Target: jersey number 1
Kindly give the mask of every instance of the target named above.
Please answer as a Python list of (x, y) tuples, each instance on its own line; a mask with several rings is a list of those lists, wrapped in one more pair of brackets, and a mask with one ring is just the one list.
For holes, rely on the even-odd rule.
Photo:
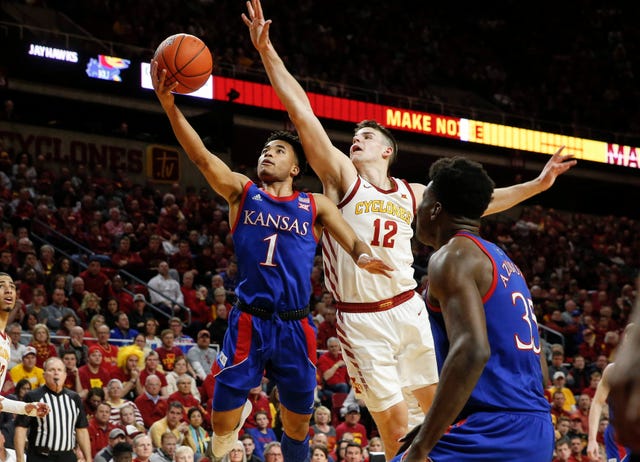
[(265, 261), (261, 262), (260, 265), (265, 266), (269, 266), (273, 267), (278, 266), (273, 262), (273, 258), (275, 253), (276, 243), (278, 235), (276, 233), (271, 235), (262, 240), (268, 242), (268, 246), (267, 253)]

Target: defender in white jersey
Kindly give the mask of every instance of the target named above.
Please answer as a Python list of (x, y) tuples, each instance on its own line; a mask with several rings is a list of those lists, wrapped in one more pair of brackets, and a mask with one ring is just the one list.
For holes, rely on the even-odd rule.
[[(408, 405), (402, 394), (410, 390), (424, 412), (430, 407), (435, 392), (437, 378), (432, 375), (436, 367), (431, 334), (424, 303), (414, 290), (418, 283), (409, 281), (413, 274), (407, 219), (389, 205), (389, 199), (402, 183), (408, 197), (421, 198), (427, 186), (415, 183), (408, 185), (389, 176), (389, 168), (397, 154), (397, 145), (390, 131), (373, 121), (366, 121), (357, 126), (348, 157), (333, 145), (312, 108), (304, 89), (288, 71), (272, 45), (269, 36), (270, 20), (265, 20), (260, 0), (250, 0), (243, 20), (250, 32), (252, 42), (259, 54), (274, 89), (289, 115), (300, 137), (308, 161), (322, 182), (325, 195), (341, 206), (353, 203), (353, 209), (343, 210), (346, 219), (360, 237), (370, 245), (375, 256), (390, 255), (395, 268), (391, 284), (379, 277), (356, 280), (354, 273), (337, 254), (329, 254), (335, 246), (324, 244), (325, 264), (334, 260), (335, 267), (325, 266), (326, 284), (338, 299), (338, 330), (350, 375), (371, 413), (383, 441), (387, 460), (391, 460), (399, 447), (398, 441), (408, 430)], [(563, 156), (560, 149), (551, 157), (536, 180), (506, 188), (496, 189), (487, 214), (499, 212), (549, 188), (558, 176), (576, 163), (571, 156)], [(403, 201), (404, 208), (410, 211), (412, 221), (414, 210)], [(409, 382), (409, 376), (421, 379), (422, 383)], [(364, 53), (375, 53), (375, 50), (360, 50)]]
[[(10, 358), (10, 345), (11, 341), (5, 331), (10, 313), (12, 312), (15, 306), (17, 298), (17, 293), (15, 284), (11, 276), (5, 273), (0, 273), (0, 390), (4, 384)], [(49, 406), (45, 403), (27, 403), (13, 400), (0, 396), (0, 410), (4, 412), (8, 412), (16, 414), (23, 414), (31, 416), (43, 417), (47, 415), (49, 411)]]

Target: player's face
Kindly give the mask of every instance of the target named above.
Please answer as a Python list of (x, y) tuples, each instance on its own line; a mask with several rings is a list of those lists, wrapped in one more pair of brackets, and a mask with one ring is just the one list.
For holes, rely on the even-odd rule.
[(296, 160), (293, 148), (288, 142), (280, 140), (274, 140), (265, 145), (258, 160), (258, 168), (257, 166), (258, 177), (263, 181), (282, 181), (298, 174), (299, 170)]
[(384, 153), (391, 154), (391, 148), (387, 140), (383, 134), (374, 128), (366, 127), (358, 130), (355, 134), (352, 140), (352, 144), (350, 150), (350, 157), (354, 163), (359, 163), (368, 160), (378, 160), (382, 159)]
[(0, 311), (10, 313), (15, 306), (16, 300), (16, 288), (15, 284), (13, 280), (10, 276), (6, 275), (2, 275), (0, 278)]
[(436, 202), (435, 197), (431, 189), (431, 184), (429, 184), (425, 190), (421, 201), (417, 209), (416, 230), (416, 236), (418, 240), (424, 244), (433, 246), (435, 244), (434, 239), (434, 233), (432, 229), (432, 215), (434, 208), (438, 206)]

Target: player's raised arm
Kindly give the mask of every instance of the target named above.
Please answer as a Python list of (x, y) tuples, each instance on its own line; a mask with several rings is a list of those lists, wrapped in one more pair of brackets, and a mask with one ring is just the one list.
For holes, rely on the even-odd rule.
[(314, 198), (317, 206), (317, 211), (318, 219), (320, 223), (344, 249), (348, 252), (359, 267), (371, 273), (384, 275), (390, 277), (389, 272), (394, 269), (380, 259), (372, 256), (371, 248), (364, 242), (358, 238), (353, 230), (345, 220), (335, 205), (326, 196), (319, 194), (314, 194)]
[(151, 64), (151, 78), (155, 92), (170, 121), (172, 128), (180, 144), (194, 164), (196, 164), (205, 177), (212, 188), (231, 203), (241, 194), (244, 186), (249, 179), (245, 176), (231, 171), (227, 164), (208, 150), (198, 134), (175, 104), (174, 95), (170, 92), (178, 85), (177, 81), (171, 85), (165, 85), (166, 70), (159, 71), (157, 61), (153, 60)]
[(553, 185), (557, 177), (573, 167), (577, 162), (572, 154), (563, 155), (564, 145), (556, 151), (545, 165), (538, 177), (533, 180), (504, 188), (496, 188), (491, 202), (485, 212), (484, 216), (500, 212), (508, 209), (531, 197), (548, 189)]
[(259, 53), (271, 83), (280, 100), (285, 107), (298, 133), (302, 143), (309, 163), (326, 187), (334, 184), (340, 189), (346, 189), (356, 177), (357, 171), (348, 157), (333, 145), (319, 120), (314, 114), (309, 100), (304, 90), (285, 66), (269, 39), (269, 28), (272, 20), (265, 20), (260, 0), (247, 1), (247, 14), (242, 14), (242, 19), (249, 29), (252, 42)]

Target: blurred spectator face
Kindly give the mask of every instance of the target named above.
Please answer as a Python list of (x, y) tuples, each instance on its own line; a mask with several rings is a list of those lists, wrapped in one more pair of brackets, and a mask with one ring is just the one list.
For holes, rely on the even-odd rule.
[(553, 354), (552, 359), (552, 365), (556, 367), (558, 367), (562, 365), (564, 360), (564, 355), (560, 354)]
[(98, 338), (98, 342), (102, 344), (106, 344), (108, 342), (110, 334), (109, 327), (105, 324), (103, 324), (96, 328), (97, 338)]
[(606, 367), (608, 363), (608, 359), (606, 355), (599, 355), (596, 360), (596, 367), (601, 370), (602, 370)]
[(169, 272), (169, 266), (167, 262), (160, 262), (158, 266), (158, 272), (163, 276), (167, 277)]
[(558, 432), (563, 436), (566, 435), (570, 428), (570, 421), (568, 420), (563, 419), (558, 421), (557, 428)]
[(578, 402), (578, 406), (580, 410), (584, 412), (589, 410), (591, 403), (591, 399), (589, 395), (583, 394), (579, 396)]
[(161, 387), (161, 383), (159, 378), (156, 376), (148, 376), (145, 383), (145, 390), (152, 396), (158, 396), (160, 392)]
[(218, 304), (216, 307), (216, 314), (218, 318), (223, 319), (227, 319), (227, 315), (228, 315), (226, 306), (223, 304)]
[[(581, 438), (572, 438), (570, 443), (571, 447), (571, 452), (574, 457), (579, 456), (581, 456), (580, 455), (582, 451), (582, 442)], [(582, 457), (578, 457), (579, 460)]]
[(604, 433), (605, 430), (609, 424), (609, 420), (606, 418), (602, 418), (599, 423), (598, 432), (599, 433)]
[(326, 446), (328, 446), (328, 438), (326, 434), (322, 433), (318, 433), (314, 435), (312, 442), (312, 444), (320, 444)]
[(332, 356), (336, 357), (340, 356), (341, 352), (340, 342), (336, 340), (332, 340), (327, 342), (327, 346), (329, 351)]
[(194, 276), (192, 272), (189, 271), (184, 273), (182, 281), (184, 287), (187, 288), (193, 288)]
[(221, 275), (217, 274), (213, 276), (211, 280), (211, 285), (214, 289), (219, 287), (223, 287), (224, 281)]
[(361, 462), (362, 460), (362, 449), (355, 446), (350, 446), (346, 448), (345, 455), (345, 462)]
[(88, 357), (88, 363), (95, 367), (99, 367), (101, 365), (102, 361), (102, 353), (98, 350), (93, 350), (91, 354)]
[(80, 294), (84, 293), (85, 287), (84, 280), (78, 277), (73, 280), (72, 284), (72, 288), (73, 292)]
[(148, 435), (144, 434), (137, 436), (134, 440), (134, 450), (136, 454), (137, 458), (145, 461), (149, 459), (153, 451), (153, 448), (151, 439)]
[(145, 363), (147, 370), (151, 371), (155, 371), (158, 367), (159, 363), (159, 359), (157, 355), (158, 354), (152, 354), (148, 355), (145, 361)]
[(88, 270), (89, 274), (94, 275), (94, 276), (100, 273), (101, 267), (101, 265), (99, 261), (95, 260), (90, 262), (88, 266)]
[(571, 455), (571, 450), (570, 445), (566, 442), (562, 442), (556, 449), (557, 460), (561, 462), (567, 462), (569, 459)]
[(574, 357), (573, 368), (576, 369), (580, 370), (584, 369), (585, 365), (585, 361), (584, 357), (580, 356), (576, 356)]
[(553, 406), (558, 409), (562, 408), (564, 406), (565, 398), (564, 394), (560, 392), (555, 392), (553, 398)]
[(167, 414), (167, 424), (168, 422), (170, 428), (173, 428), (177, 426), (180, 422), (182, 420), (183, 414), (182, 408), (174, 407), (170, 407)]
[(247, 458), (251, 457), (255, 449), (255, 445), (253, 440), (249, 438), (243, 438), (242, 441), (245, 451)]

